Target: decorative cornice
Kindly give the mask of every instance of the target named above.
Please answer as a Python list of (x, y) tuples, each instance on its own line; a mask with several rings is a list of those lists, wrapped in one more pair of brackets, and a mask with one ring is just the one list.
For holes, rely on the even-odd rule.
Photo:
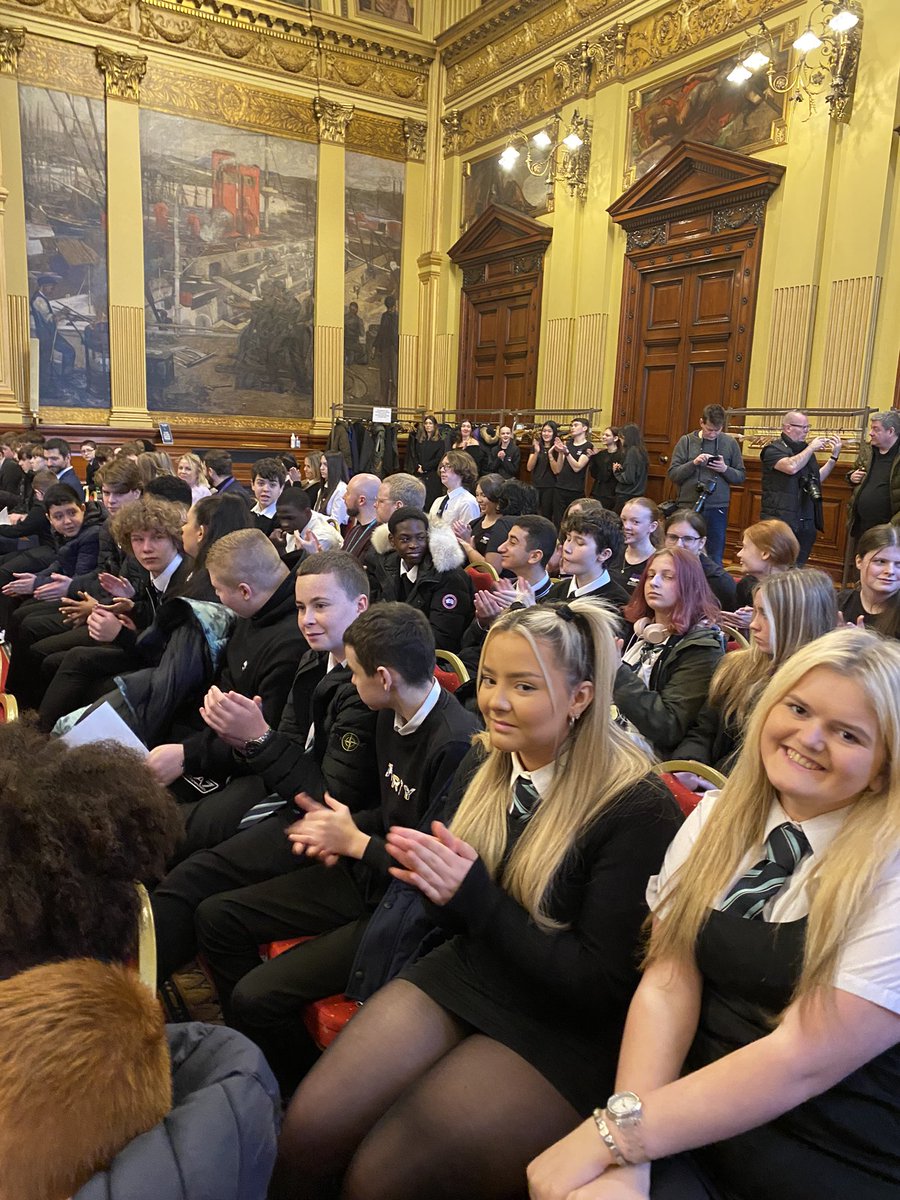
[(132, 56), (111, 50), (99, 44), (96, 48), (96, 64), (104, 78), (107, 97), (122, 99), (137, 103), (140, 98), (140, 85), (146, 73), (147, 67), (147, 55)]
[(302, 97), (239, 84), (223, 79), (191, 74), (152, 57), (142, 87), (141, 106), (173, 114), (214, 121), (314, 143), (319, 139), (311, 101)]
[(18, 80), (20, 84), (39, 86), (49, 86), (75, 94), (103, 100), (104, 94), (103, 82), (97, 67), (96, 55), (90, 46), (56, 40), (29, 34), (19, 57)]
[(26, 28), (19, 26), (0, 26), (0, 74), (8, 74), (13, 75), (17, 73), (19, 53), (23, 49), (25, 42)]
[(132, 0), (7, 0), (8, 4), (52, 19), (56, 22), (88, 27), (101, 25), (127, 33), (133, 32), (131, 16), (133, 5)]
[(404, 119), (402, 123), (403, 132), (406, 148), (406, 156), (409, 161), (425, 161), (427, 124), (422, 121)]
[(348, 151), (354, 151), (403, 162), (407, 157), (405, 140), (401, 120), (355, 109), (345, 132), (345, 146)]
[(345, 144), (347, 128), (353, 117), (354, 111), (354, 105), (343, 105), (337, 102), (316, 97), (313, 101), (313, 112), (318, 125), (319, 141), (340, 144)]

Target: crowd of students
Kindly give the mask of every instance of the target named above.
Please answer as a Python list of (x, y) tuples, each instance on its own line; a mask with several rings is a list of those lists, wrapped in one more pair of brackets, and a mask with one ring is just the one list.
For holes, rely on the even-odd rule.
[[(449, 447), (427, 418), (404, 473), (348, 476), (342, 453), (257, 460), (244, 490), (224, 451), (172, 460), (134, 445), (94, 468), (100, 503), (57, 477), (72, 467), (65, 441), (27, 456), (31, 490), (17, 485), (2, 585), (10, 690), (33, 716), (0, 729), (0, 1196), (26, 1200), (257, 1198), (626, 1200), (889, 1199), (900, 1189), (900, 777), (900, 533), (893, 523), (866, 530), (856, 548), (860, 587), (839, 595), (824, 572), (797, 567), (798, 539), (782, 521), (760, 521), (743, 532), (737, 580), (707, 553), (704, 516), (687, 507), (665, 515), (639, 489), (641, 451), (630, 430), (594, 454), (586, 423), (575, 419), (568, 440), (548, 421), (533, 443), (531, 486), (519, 480), (510, 429), (485, 445), (469, 425)], [(159, 988), (197, 961), (214, 985), (227, 1028), (162, 1024), (132, 972), (140, 903), (134, 882), (148, 886), (155, 923)], [(109, 705), (150, 750), (144, 760), (112, 743), (73, 747), (60, 735), (101, 704)], [(321, 1057), (302, 1020), (309, 1003), (339, 993), (365, 1003)], [(683, 773), (695, 805), (686, 819), (653, 764), (695, 758), (727, 776), (721, 790)], [(473, 675), (468, 683), (436, 676), (436, 649), (456, 652)], [(104, 1093), (91, 1120), (77, 1120), (78, 1094)]]

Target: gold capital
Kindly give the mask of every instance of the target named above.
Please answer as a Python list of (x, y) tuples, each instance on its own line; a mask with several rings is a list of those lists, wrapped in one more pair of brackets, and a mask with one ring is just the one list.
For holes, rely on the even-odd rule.
[(147, 55), (132, 56), (110, 50), (98, 45), (96, 49), (96, 60), (98, 68), (104, 76), (106, 95), (135, 102), (139, 101), (139, 88), (147, 67)]
[(353, 117), (354, 105), (343, 105), (336, 102), (316, 97), (313, 102), (313, 112), (318, 124), (320, 141), (344, 144), (348, 125)]
[(407, 159), (414, 161), (425, 161), (425, 146), (427, 130), (426, 122), (407, 119), (403, 119), (403, 134), (405, 142)]
[(443, 127), (443, 151), (446, 156), (457, 154), (459, 148), (459, 139), (461, 128), (461, 110), (453, 108), (440, 120)]
[(13, 26), (15, 27), (0, 26), (0, 74), (15, 74), (17, 70), (19, 53), (24, 47), (26, 31), (25, 27)]

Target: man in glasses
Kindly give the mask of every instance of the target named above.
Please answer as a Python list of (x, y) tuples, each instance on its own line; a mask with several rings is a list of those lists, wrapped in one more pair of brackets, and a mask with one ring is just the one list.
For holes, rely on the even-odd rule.
[[(761, 451), (762, 489), (760, 519), (779, 519), (787, 523), (797, 537), (800, 547), (797, 563), (799, 567), (807, 561), (818, 531), (823, 529), (821, 498), (821, 486), (833, 470), (841, 451), (841, 439), (832, 435), (818, 435), (807, 441), (810, 430), (809, 420), (803, 412), (792, 410), (783, 415), (781, 435)], [(814, 455), (826, 449), (830, 456), (820, 468)]]

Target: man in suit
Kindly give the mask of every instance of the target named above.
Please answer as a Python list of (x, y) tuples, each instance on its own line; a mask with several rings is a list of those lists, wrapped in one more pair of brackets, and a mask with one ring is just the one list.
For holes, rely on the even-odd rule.
[(67, 441), (61, 438), (49, 438), (44, 444), (44, 456), (47, 467), (56, 474), (58, 482), (70, 486), (83, 502), (84, 498), (84, 489), (77, 475), (71, 465), (71, 449)]

